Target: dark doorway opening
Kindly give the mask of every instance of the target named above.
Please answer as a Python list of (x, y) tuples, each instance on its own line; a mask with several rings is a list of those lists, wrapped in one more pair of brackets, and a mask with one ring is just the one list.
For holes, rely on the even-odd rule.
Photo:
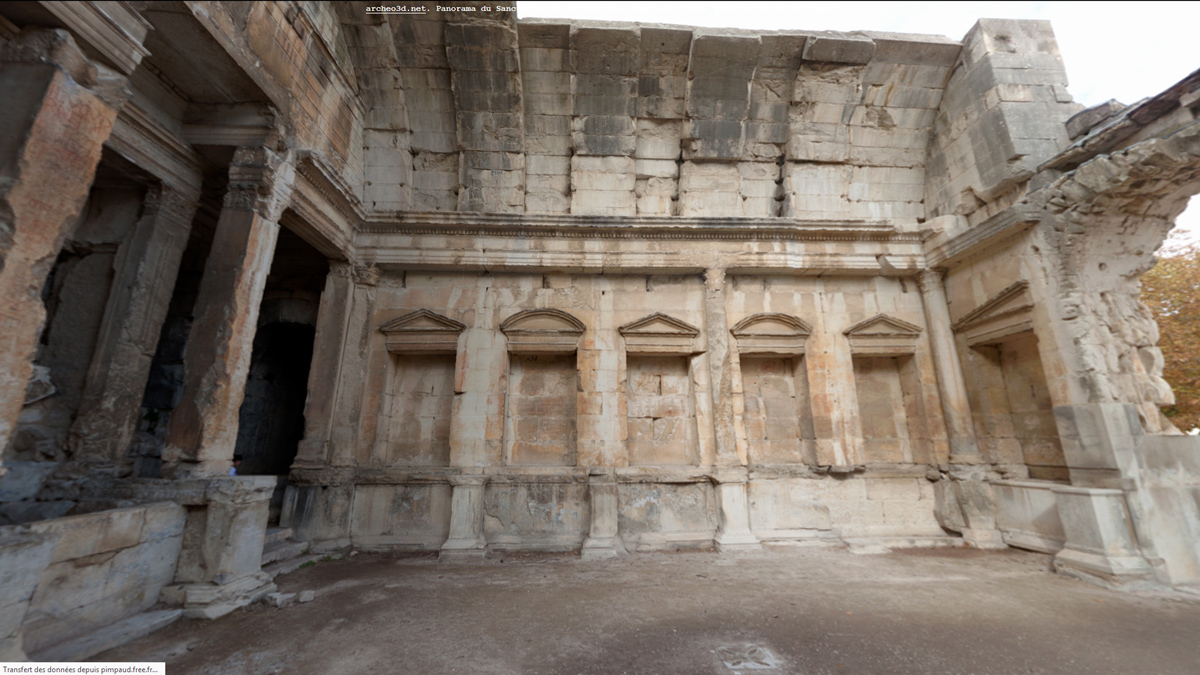
[(280, 516), (289, 472), (304, 433), (304, 412), (308, 391), (308, 382), (315, 339), (315, 327), (320, 299), (329, 270), (328, 259), (286, 226), (280, 230), (269, 275), (265, 285), (239, 419), (235, 456), (242, 457), (238, 475), (271, 475), (279, 477), (270, 508), (270, 522), (277, 523)]
[(255, 337), (251, 365), (247, 380), (245, 396), (240, 411), (236, 454), (242, 457), (239, 475), (287, 475), (304, 432), (304, 409), (315, 334), (313, 326), (295, 323), (273, 323), (259, 328)]

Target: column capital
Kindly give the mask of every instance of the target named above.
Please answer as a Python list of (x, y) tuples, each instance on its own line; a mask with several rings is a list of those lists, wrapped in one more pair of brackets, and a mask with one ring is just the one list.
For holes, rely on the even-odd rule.
[(241, 211), (252, 211), (272, 222), (277, 222), (284, 209), (289, 204), (295, 175), (294, 158), (290, 152), (277, 152), (269, 147), (261, 146), (244, 146), (236, 149), (229, 166), (229, 181), (223, 204), (224, 208)]
[(363, 265), (355, 265), (353, 268), (353, 278), (355, 283), (359, 285), (372, 286), (376, 286), (381, 276), (381, 270), (373, 264)]
[(724, 268), (714, 267), (705, 270), (704, 275), (706, 288), (709, 292), (714, 293), (723, 291), (726, 277), (726, 271)]
[(191, 222), (199, 203), (196, 195), (187, 194), (162, 183), (158, 183), (148, 190), (144, 200), (146, 213), (157, 213), (162, 218), (172, 224), (181, 224), (190, 228)]
[(924, 269), (917, 273), (915, 277), (918, 286), (923, 293), (927, 293), (942, 288), (942, 283), (944, 274), (942, 270), (934, 269)]
[(350, 262), (339, 260), (329, 260), (329, 275), (333, 277), (352, 279), (354, 267)]
[(120, 108), (128, 99), (131, 93), (125, 76), (89, 59), (78, 45), (70, 32), (66, 29), (37, 26), (30, 26), (22, 29), (19, 34), (0, 48), (0, 62), (36, 64), (47, 64), (60, 69), (76, 83), (90, 90), (103, 101), (114, 108)]

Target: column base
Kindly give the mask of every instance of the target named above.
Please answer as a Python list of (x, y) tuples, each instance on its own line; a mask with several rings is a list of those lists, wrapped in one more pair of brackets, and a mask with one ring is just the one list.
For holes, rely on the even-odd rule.
[(1064, 548), (1055, 555), (1054, 565), (1057, 571), (1067, 576), (1112, 588), (1130, 589), (1158, 587), (1153, 567), (1140, 553), (1140, 549), (1134, 540), (1124, 492), (1119, 489), (1092, 488), (1060, 485), (1051, 487), (1066, 537)]
[(714, 539), (714, 544), (717, 551), (723, 553), (737, 553), (759, 551), (763, 550), (761, 541), (753, 534), (749, 532), (743, 533), (729, 533), (719, 532)]
[(1054, 565), (1056, 572), (1067, 577), (1114, 589), (1128, 590), (1153, 589), (1162, 587), (1155, 579), (1152, 567), (1143, 558), (1136, 556), (1109, 556), (1065, 548), (1054, 557)]
[(1008, 545), (1004, 540), (1001, 531), (997, 529), (979, 529), (965, 528), (961, 531), (961, 535), (965, 543), (972, 548), (984, 550), (1000, 550), (1007, 549)]
[(487, 553), (486, 542), (482, 540), (449, 540), (441, 547), (439, 555), (439, 562), (475, 562), (483, 559)]
[(627, 551), (619, 537), (589, 537), (584, 541), (580, 553), (581, 559), (589, 561), (598, 560), (605, 560), (627, 555)]
[(253, 603), (278, 589), (268, 574), (261, 572), (222, 584), (211, 583), (179, 584), (164, 588), (160, 599), (167, 604), (183, 607), (183, 616), (187, 618), (216, 619), (237, 609)]

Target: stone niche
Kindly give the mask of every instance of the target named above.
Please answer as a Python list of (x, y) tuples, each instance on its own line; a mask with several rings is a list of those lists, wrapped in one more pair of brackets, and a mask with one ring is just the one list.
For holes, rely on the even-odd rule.
[(964, 374), (977, 394), (971, 398), (976, 420), (983, 428), (982, 438), (986, 439), (993, 459), (996, 463), (1026, 465), (1030, 479), (1068, 480), (1068, 473), (1031, 314), (1033, 303), (1026, 281), (1020, 281), (1008, 287), (957, 322), (953, 327), (968, 348)]
[(634, 466), (677, 465), (697, 465), (699, 461), (695, 376), (698, 329), (682, 321), (660, 313), (656, 313), (626, 324), (617, 329), (624, 339), (626, 358), (627, 448), (629, 465)]
[(501, 323), (500, 328), (507, 338), (509, 368), (505, 423), (505, 464), (521, 466), (573, 466), (577, 463), (576, 428), (579, 381), (577, 354), (579, 340), (585, 330), (584, 324), (566, 312), (552, 309), (534, 309), (517, 313)]
[(854, 325), (844, 332), (850, 344), (863, 438), (864, 457), (867, 463), (928, 463), (932, 458), (932, 446), (926, 420), (918, 363), (915, 357), (921, 327), (881, 314)]
[(811, 326), (802, 320), (786, 314), (762, 313), (745, 318), (730, 330), (738, 345), (744, 404), (744, 417), (750, 464), (817, 464), (814, 428), (804, 352), (806, 341), (812, 330)]
[(387, 382), (382, 401), (379, 426), (384, 445), (374, 456), (386, 466), (449, 466), (451, 409), (454, 396), (454, 380), (458, 339), (465, 327), (462, 323), (423, 309), (393, 320), (381, 327), (389, 354)]

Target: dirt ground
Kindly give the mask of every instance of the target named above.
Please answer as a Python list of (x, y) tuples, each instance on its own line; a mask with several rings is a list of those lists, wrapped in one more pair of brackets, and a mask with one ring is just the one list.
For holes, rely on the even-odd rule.
[(476, 564), (440, 564), (433, 558), (364, 554), (303, 569), (277, 580), (283, 592), (315, 591), (315, 601), (280, 609), (254, 606), (211, 622), (183, 620), (147, 637), (95, 657), (95, 661), (166, 661), (168, 673), (316, 675), (469, 673), (489, 674), (966, 673), (1200, 673), (1200, 598), (1184, 594), (1115, 592), (1052, 574), (1048, 556), (1016, 551), (931, 550), (860, 556), (843, 549), (786, 548), (733, 557), (709, 552), (641, 554), (604, 562), (583, 562), (572, 556), (501, 556)]

